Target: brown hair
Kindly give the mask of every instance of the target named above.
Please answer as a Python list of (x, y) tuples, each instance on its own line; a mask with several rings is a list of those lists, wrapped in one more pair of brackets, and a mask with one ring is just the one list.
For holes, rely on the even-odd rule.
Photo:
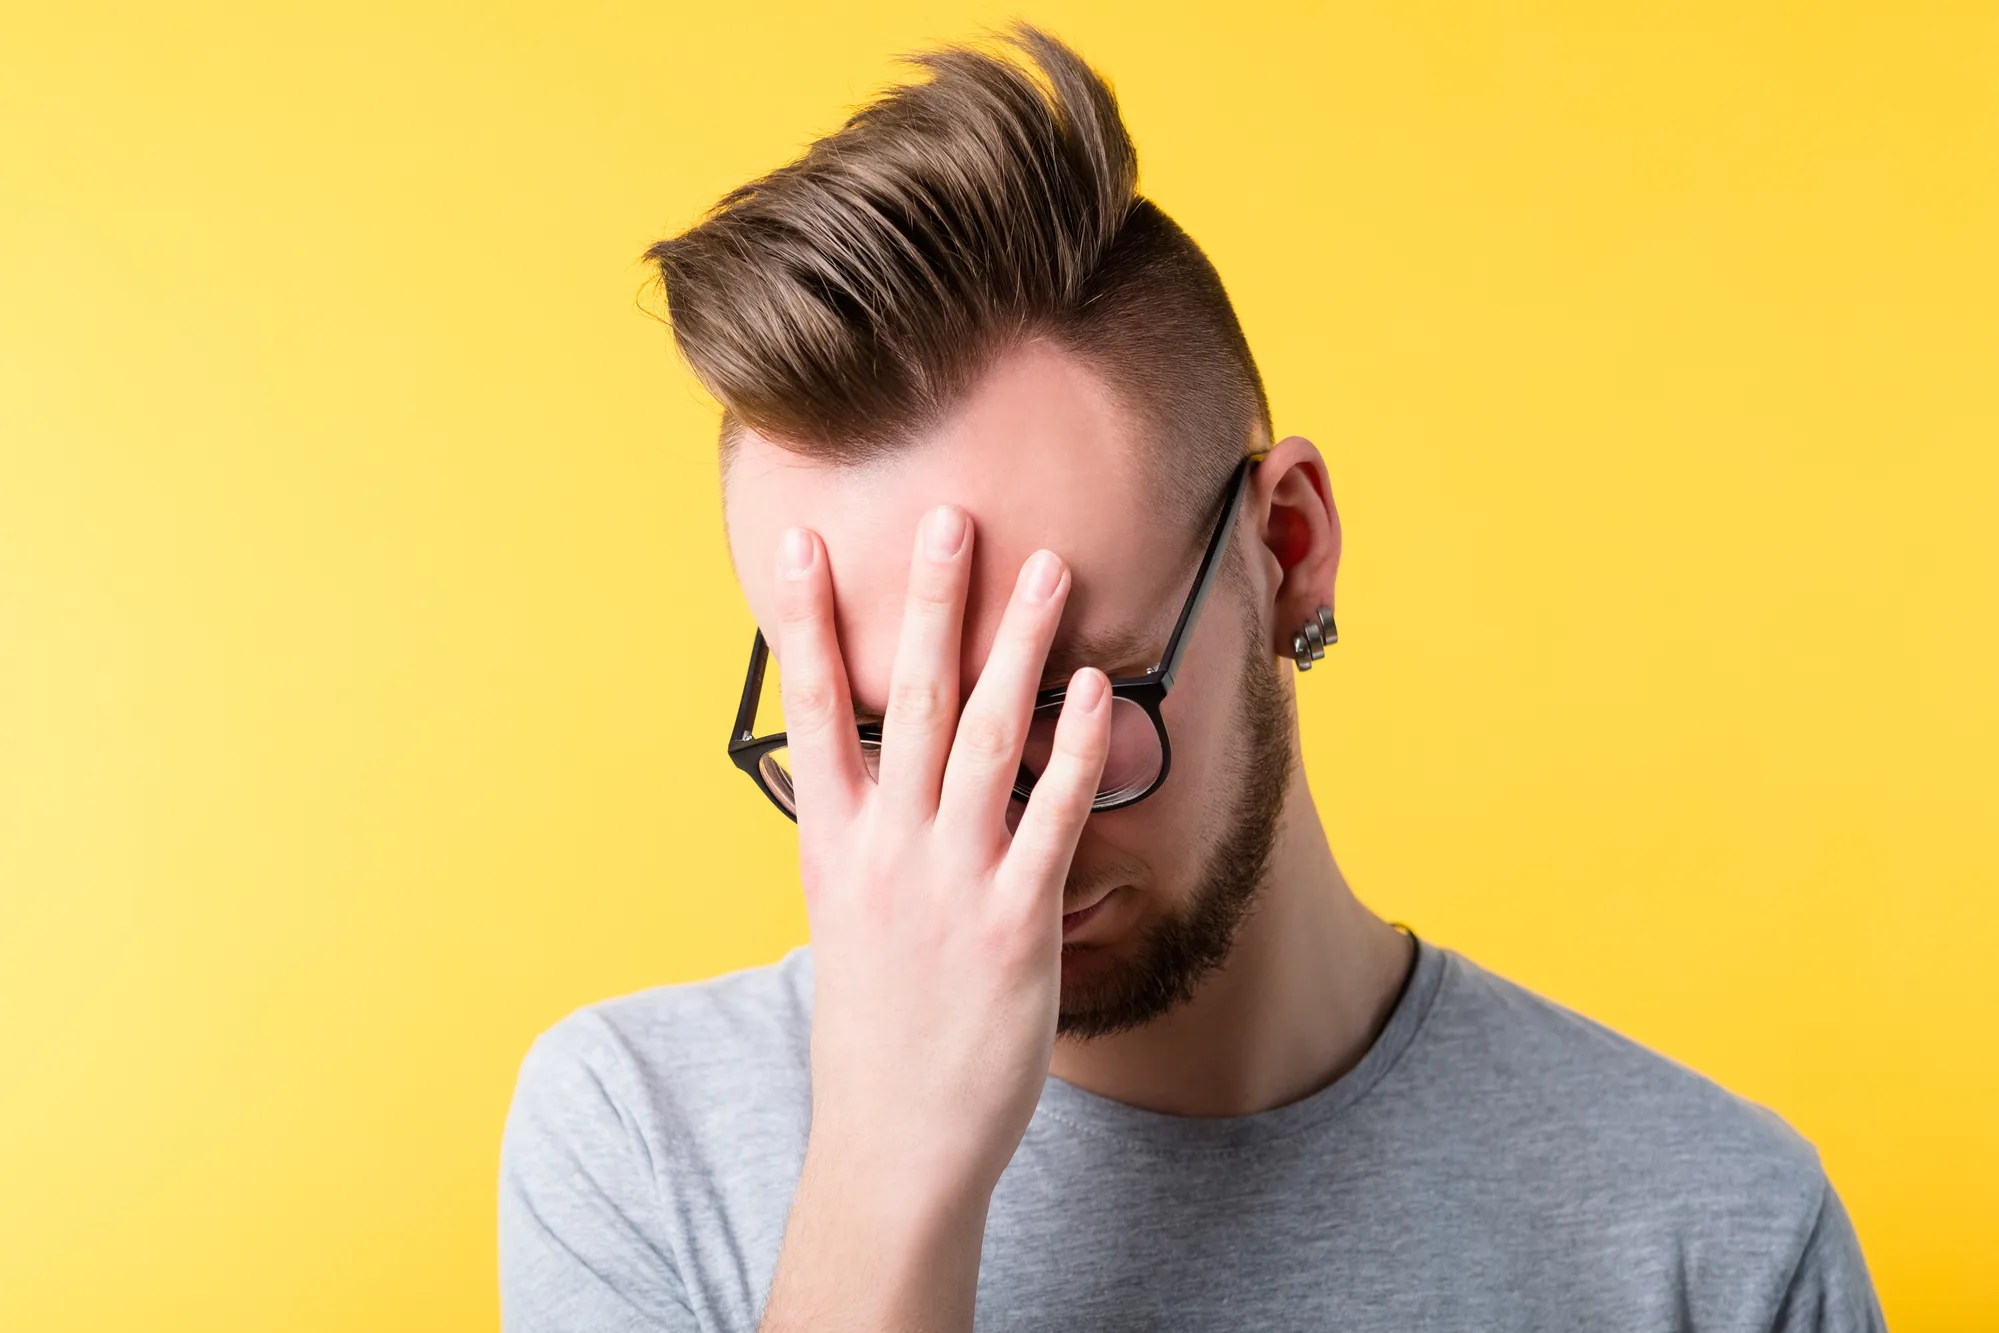
[(1199, 246), (1138, 189), (1136, 154), (1109, 84), (1064, 43), (1018, 20), (995, 53), (967, 44), (900, 56), (931, 78), (890, 88), (790, 163), (729, 192), (688, 232), (650, 245), (676, 343), (699, 381), (721, 402), (724, 461), (745, 425), (794, 451), (839, 462), (859, 462), (896, 450), (945, 419), (997, 357), (1026, 338), (1046, 338), (1093, 369), (1158, 453), (1154, 472), (1166, 500), (1184, 513), (1211, 512), (1223, 480), (1254, 438), (1269, 441), (1270, 413), (1262, 381), (1221, 280)]

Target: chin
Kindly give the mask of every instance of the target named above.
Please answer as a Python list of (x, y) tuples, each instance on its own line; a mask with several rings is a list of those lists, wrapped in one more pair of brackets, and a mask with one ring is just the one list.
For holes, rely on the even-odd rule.
[(1060, 1007), (1064, 1011), (1089, 1009), (1091, 1000), (1117, 989), (1116, 980), (1130, 965), (1130, 961), (1116, 944), (1064, 944), (1061, 954)]

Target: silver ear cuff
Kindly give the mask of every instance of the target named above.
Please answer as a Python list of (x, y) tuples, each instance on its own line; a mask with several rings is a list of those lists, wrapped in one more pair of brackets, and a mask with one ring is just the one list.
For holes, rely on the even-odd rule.
[(1338, 636), (1331, 606), (1320, 605), (1313, 619), (1308, 621), (1293, 637), (1293, 655), (1299, 671), (1310, 670), (1313, 662), (1324, 656), (1326, 646), (1338, 642)]

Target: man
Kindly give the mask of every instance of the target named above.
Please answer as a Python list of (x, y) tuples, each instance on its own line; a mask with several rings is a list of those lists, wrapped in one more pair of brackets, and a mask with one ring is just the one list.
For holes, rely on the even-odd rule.
[(1341, 529), (1321, 454), (1301, 436), (1274, 440), (1262, 382), (1220, 282), (1198, 247), (1136, 189), (1136, 158), (1108, 87), (1070, 49), (1023, 25), (1000, 53), (957, 47), (916, 57), (931, 77), (888, 93), (792, 164), (730, 194), (693, 230), (653, 246), (680, 351), (722, 404), (725, 511), (735, 570), (780, 671), (786, 734), (758, 713), (762, 633), (729, 751), (796, 827), (812, 942), (773, 965), (595, 1004), (555, 1024), (525, 1059), (502, 1150), (501, 1267), (510, 1330), (1299, 1329), (1860, 1330), (1883, 1322), (1851, 1226), (1811, 1147), (1766, 1110), (1367, 911), (1342, 881), (1299, 764), (1293, 678), (1332, 644)]

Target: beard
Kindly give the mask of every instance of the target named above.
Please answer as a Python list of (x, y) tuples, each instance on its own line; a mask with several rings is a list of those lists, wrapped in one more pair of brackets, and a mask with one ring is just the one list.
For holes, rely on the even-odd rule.
[(1154, 919), (1140, 939), (1134, 959), (1090, 983), (1081, 994), (1066, 995), (1057, 1020), (1057, 1035), (1086, 1039), (1108, 1036), (1146, 1025), (1192, 997), (1200, 981), (1227, 960), (1239, 929), (1260, 894), (1289, 787), (1293, 721), (1288, 700), (1279, 685), (1257, 618), (1252, 615), (1237, 718), (1238, 743), (1231, 757), (1235, 791), (1221, 837), (1204, 858), (1196, 892), (1182, 909)]

